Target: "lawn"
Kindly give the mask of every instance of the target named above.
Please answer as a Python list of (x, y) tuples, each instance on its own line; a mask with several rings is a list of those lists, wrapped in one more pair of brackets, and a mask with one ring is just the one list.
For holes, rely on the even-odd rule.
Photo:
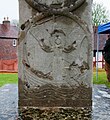
[(107, 79), (106, 75), (105, 70), (101, 69), (103, 70), (98, 70), (98, 79), (96, 79), (96, 72), (94, 70), (93, 75), (93, 84), (104, 84), (108, 87), (110, 88), (110, 82), (107, 81)]
[(16, 73), (0, 73), (0, 87), (6, 84), (17, 84), (18, 82), (18, 74)]
[[(6, 84), (17, 84), (18, 82), (18, 74), (16, 73), (0, 73), (0, 87)], [(96, 80), (96, 72), (94, 69), (93, 74), (93, 84), (104, 84), (108, 87), (110, 88), (110, 82), (107, 81), (106, 74), (104, 70), (103, 69), (99, 69), (98, 72), (98, 80)]]

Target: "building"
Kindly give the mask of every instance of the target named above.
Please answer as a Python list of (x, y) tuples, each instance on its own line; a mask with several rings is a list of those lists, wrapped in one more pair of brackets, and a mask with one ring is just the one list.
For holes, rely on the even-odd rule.
[[(102, 54), (103, 48), (107, 39), (107, 36), (109, 35), (105, 34), (99, 34), (98, 36), (98, 27), (95, 27), (93, 28), (94, 32), (94, 42), (93, 40), (94, 45), (93, 56), (93, 66), (96, 67), (97, 63), (96, 64), (97, 58), (97, 44), (98, 46), (98, 68), (104, 68), (104, 59)], [(98, 38), (99, 40), (98, 45), (97, 42)]]
[(18, 67), (17, 62), (18, 64), (17, 59), (17, 44), (18, 32), (18, 28), (15, 26), (11, 25), (9, 20), (5, 18), (4, 17), (4, 21), (3, 21), (1, 25), (0, 23), (0, 72), (17, 72), (18, 68), (17, 65)]

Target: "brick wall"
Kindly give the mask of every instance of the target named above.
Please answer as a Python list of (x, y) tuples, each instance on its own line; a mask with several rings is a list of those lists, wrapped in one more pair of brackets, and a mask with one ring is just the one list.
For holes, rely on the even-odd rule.
[(13, 43), (13, 39), (0, 39), (0, 72), (17, 72), (18, 68), (18, 66), (17, 63), (18, 65), (17, 58), (17, 47), (15, 46), (14, 48)]

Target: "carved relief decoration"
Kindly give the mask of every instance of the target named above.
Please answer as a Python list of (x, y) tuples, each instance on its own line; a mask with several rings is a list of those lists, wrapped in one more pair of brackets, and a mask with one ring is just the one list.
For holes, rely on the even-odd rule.
[[(91, 106), (92, 93), (91, 84), (91, 64), (92, 54), (91, 56), (92, 51), (91, 34), (90, 30), (88, 26), (84, 20), (88, 20), (89, 15), (90, 7), (86, 7), (89, 6), (90, 2), (85, 0), (24, 0), (23, 3), (25, 4), (28, 15), (24, 20), (24, 16), (20, 17), (22, 18), (21, 22), (28, 18), (28, 20), (24, 22), (21, 26), (21, 30), (20, 31), (18, 44), (20, 47), (19, 51), (21, 55), (19, 57), (19, 61), (21, 65), (18, 70), (24, 72), (19, 76), (19, 97), (20, 97), (19, 101), (19, 105), (22, 106), (46, 107), (87, 107)], [(82, 6), (81, 11), (79, 8)], [(85, 18), (88, 13), (87, 19)], [(29, 16), (32, 15), (29, 19)]]
[[(25, 36), (23, 42), (23, 51), (24, 49), (23, 56), (23, 61), (22, 61), (24, 66), (26, 85), (28, 86), (45, 85), (46, 83), (50, 83), (54, 85), (58, 84), (59, 85), (65, 84), (72, 85), (76, 85), (74, 84), (80, 85), (86, 78), (87, 71), (89, 70), (89, 57), (88, 59), (89, 53), (89, 49), (90, 43), (89, 45), (89, 40), (91, 36), (86, 24), (79, 18), (77, 16), (69, 14), (68, 17), (62, 16), (57, 16), (57, 17), (53, 19), (53, 17), (48, 17), (36, 22), (32, 22), (33, 18), (30, 22), (29, 19), (24, 25), (23, 31), (25, 31)], [(83, 47), (87, 48), (84, 52)], [(80, 31), (81, 35), (78, 34)]]

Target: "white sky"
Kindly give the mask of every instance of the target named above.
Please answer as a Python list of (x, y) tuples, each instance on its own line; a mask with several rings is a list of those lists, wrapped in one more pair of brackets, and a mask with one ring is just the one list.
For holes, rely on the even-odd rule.
[(17, 19), (18, 21), (19, 17), (19, 13), (18, 10), (19, 12), (18, 5), (18, 0), (0, 0), (0, 22), (1, 24), (4, 19), (4, 17), (9, 17), (9, 20)]
[(109, 13), (108, 14), (110, 19), (110, 0), (93, 0), (93, 4), (95, 2), (100, 4), (104, 6), (105, 8)]
[[(19, 13), (18, 0), (0, 0), (0, 22), (1, 24), (4, 18), (5, 17), (9, 17), (9, 20), (17, 19), (18, 21), (19, 17)], [(110, 13), (110, 0), (93, 0), (93, 2), (99, 3), (102, 4)]]

